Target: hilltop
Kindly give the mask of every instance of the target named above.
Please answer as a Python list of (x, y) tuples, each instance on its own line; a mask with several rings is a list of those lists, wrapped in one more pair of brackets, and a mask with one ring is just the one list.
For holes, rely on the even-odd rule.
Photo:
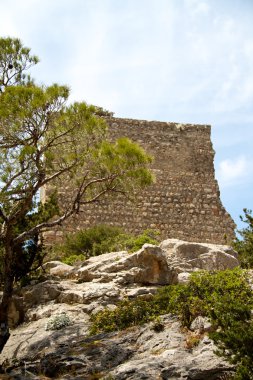
[(45, 272), (43, 281), (29, 285), (16, 291), (10, 310), (9, 317), (13, 327), (11, 336), (1, 356), (2, 370), (6, 370), (6, 375), (0, 375), (2, 379), (97, 379), (135, 380), (144, 379), (220, 379), (229, 378), (233, 372), (233, 366), (214, 353), (215, 345), (208, 335), (212, 326), (206, 317), (196, 317), (188, 328), (182, 327), (182, 322), (177, 315), (166, 314), (155, 320), (139, 325), (134, 325), (120, 331), (90, 333), (90, 317), (105, 308), (114, 311), (120, 301), (140, 299), (148, 302), (157, 291), (166, 285), (187, 283), (191, 273), (201, 270), (210, 271), (232, 269), (239, 266), (237, 255), (230, 247), (203, 243), (191, 243), (173, 239), (163, 241), (159, 246), (146, 244), (140, 251), (130, 254), (124, 251), (105, 254), (88, 259), (78, 266), (70, 266), (57, 261), (48, 262), (44, 266)]

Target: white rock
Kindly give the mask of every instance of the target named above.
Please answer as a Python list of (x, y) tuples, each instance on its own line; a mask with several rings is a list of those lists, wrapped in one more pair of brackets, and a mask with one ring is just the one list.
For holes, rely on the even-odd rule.
[(211, 331), (212, 325), (209, 319), (205, 317), (199, 316), (195, 318), (191, 324), (190, 329), (191, 330), (197, 332), (201, 334), (202, 333)]
[[(152, 328), (152, 323), (112, 335), (100, 345), (98, 349), (91, 350), (88, 356), (84, 358), (83, 350), (89, 346), (91, 338), (87, 338), (90, 315), (107, 306), (113, 311), (119, 300), (141, 296), (147, 298), (151, 297), (161, 285), (187, 283), (191, 273), (202, 269), (209, 270), (231, 269), (239, 265), (236, 253), (229, 246), (195, 243), (190, 243), (174, 239), (170, 239), (163, 242), (158, 246), (146, 244), (137, 252), (130, 254), (125, 251), (110, 253), (88, 259), (77, 269), (57, 261), (46, 263), (45, 268), (50, 272), (51, 280), (21, 289), (20, 302), (25, 313), (26, 323), (19, 326), (14, 330), (1, 355), (1, 360), (24, 359), (33, 355), (43, 359), (48, 354), (58, 354), (59, 343), (69, 347), (79, 338), (87, 339), (81, 347), (81, 358), (78, 365), (82, 362), (93, 370), (93, 357), (89, 355), (97, 355), (96, 360), (107, 365), (109, 357), (119, 363), (110, 369), (110, 374), (117, 380), (129, 379), (133, 380), (146, 379), (181, 379), (185, 378), (204, 379), (215, 379), (217, 374), (221, 375), (232, 368), (213, 353), (214, 347), (213, 342), (206, 337), (190, 350), (185, 347), (185, 336), (176, 317), (170, 315), (160, 317), (164, 328), (161, 332), (155, 332)], [(67, 313), (74, 324), (59, 331), (45, 331), (45, 324), (48, 319), (59, 313)], [(210, 329), (210, 322), (200, 316), (191, 324), (191, 329), (201, 335)], [(16, 307), (12, 311), (13, 318), (17, 316)], [(106, 345), (110, 341), (111, 346)]]
[(240, 265), (237, 257), (237, 253), (227, 246), (204, 243), (187, 242), (175, 239), (169, 239), (162, 242), (160, 246), (167, 258), (168, 265), (174, 268), (179, 273), (186, 272), (190, 272), (198, 270), (219, 270), (232, 269)]

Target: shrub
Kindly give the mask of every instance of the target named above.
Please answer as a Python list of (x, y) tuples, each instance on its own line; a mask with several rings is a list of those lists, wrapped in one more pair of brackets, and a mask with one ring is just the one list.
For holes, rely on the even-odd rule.
[(130, 235), (126, 235), (121, 237), (121, 243), (123, 248), (130, 252), (135, 252), (142, 248), (142, 247), (145, 243), (157, 245), (158, 243), (158, 239), (159, 235), (158, 231), (147, 229), (141, 234), (136, 236)]
[(161, 319), (160, 316), (158, 316), (153, 319), (153, 320), (151, 329), (158, 333), (159, 332), (163, 331), (164, 329), (164, 324)]
[(242, 239), (238, 239), (234, 242), (234, 246), (235, 250), (239, 253), (239, 257), (241, 262), (241, 266), (244, 268), (253, 268), (253, 220), (252, 211), (250, 210), (244, 209), (244, 217), (240, 215), (240, 218), (243, 222), (247, 224), (247, 227), (239, 231), (239, 233)]
[[(192, 321), (198, 316), (207, 316), (212, 323), (215, 331), (209, 334), (218, 347), (217, 354), (222, 355), (232, 363), (237, 365), (236, 380), (253, 380), (253, 322), (252, 318), (253, 300), (253, 293), (248, 283), (246, 272), (238, 269), (212, 273), (204, 272), (197, 272), (192, 274), (189, 283), (184, 285), (173, 285), (160, 288), (150, 301), (139, 299), (133, 301), (125, 300), (119, 303), (118, 307), (112, 311), (106, 309), (95, 314), (92, 318), (93, 324), (91, 330), (92, 334), (104, 331), (120, 330), (130, 326), (144, 323), (152, 320), (155, 327), (158, 315), (172, 313), (178, 315), (182, 322), (183, 326), (190, 327)], [(191, 336), (186, 343), (188, 348), (193, 348), (199, 341), (199, 337)]]
[(79, 263), (85, 260), (86, 258), (86, 256), (82, 254), (76, 255), (75, 254), (73, 255), (67, 256), (62, 258), (62, 262), (69, 265), (73, 265), (77, 263)]
[(213, 273), (203, 271), (193, 273), (188, 284), (175, 286), (169, 291), (165, 288), (160, 291), (158, 302), (162, 302), (169, 297), (168, 304), (169, 311), (178, 314), (184, 326), (189, 327), (194, 319), (199, 315), (209, 317), (212, 322), (222, 327), (230, 319), (234, 318), (238, 320), (249, 315), (251, 307), (253, 307), (253, 303), (252, 292), (248, 284), (245, 272), (239, 269), (215, 272)]
[(107, 331), (120, 330), (130, 326), (144, 323), (151, 320), (160, 315), (171, 313), (178, 315), (180, 318), (183, 326), (189, 327), (194, 319), (198, 316), (208, 316), (213, 323), (222, 327), (226, 325), (228, 321), (234, 319), (239, 320), (250, 317), (250, 311), (253, 306), (252, 292), (248, 284), (244, 272), (238, 269), (219, 272), (209, 273), (205, 271), (193, 273), (188, 284), (184, 284), (165, 286), (159, 289), (152, 299), (148, 301), (138, 298), (132, 301), (128, 300), (121, 301), (116, 309), (112, 311), (106, 309), (95, 314), (92, 318), (93, 325), (91, 332), (96, 333), (102, 331)]
[(252, 380), (253, 378), (253, 320), (245, 317), (240, 320), (233, 319), (231, 318), (224, 323), (222, 328), (210, 334), (211, 337), (214, 341), (218, 348), (216, 352), (219, 356), (222, 356), (231, 363), (237, 365), (237, 369), (236, 374), (234, 379), (239, 380)]
[(158, 232), (150, 230), (146, 230), (141, 234), (137, 236), (125, 233), (121, 228), (105, 225), (97, 225), (99, 226), (92, 227), (85, 230), (78, 231), (77, 233), (67, 235), (63, 244), (54, 245), (51, 259), (59, 259), (66, 263), (71, 265), (78, 261), (82, 261), (91, 256), (97, 256), (106, 253), (124, 250), (131, 252), (133, 252), (141, 248), (144, 243), (158, 244)]
[(69, 234), (66, 236), (63, 244), (54, 248), (62, 250), (65, 256), (70, 255), (75, 255), (94, 256), (99, 255), (105, 253), (110, 246), (111, 242), (119, 235), (123, 232), (120, 228), (109, 226), (104, 225), (100, 225), (94, 227), (83, 230), (81, 230), (76, 233)]
[(154, 311), (152, 307), (152, 303), (146, 301), (140, 298), (133, 301), (125, 300), (121, 301), (116, 309), (112, 310), (107, 309), (100, 311), (91, 317), (92, 325), (90, 329), (90, 334), (96, 334), (100, 332), (108, 332), (118, 330), (122, 330), (128, 327), (137, 325), (142, 324), (149, 321), (154, 315)]

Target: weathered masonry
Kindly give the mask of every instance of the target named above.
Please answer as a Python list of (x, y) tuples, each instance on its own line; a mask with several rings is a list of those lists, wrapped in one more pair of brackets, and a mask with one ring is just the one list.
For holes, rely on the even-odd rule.
[(113, 201), (106, 198), (98, 204), (87, 205), (79, 215), (67, 221), (63, 227), (47, 233), (47, 239), (59, 239), (67, 231), (74, 231), (97, 224), (108, 224), (122, 227), (127, 231), (137, 233), (150, 228), (160, 230), (162, 238), (178, 238), (189, 241), (208, 242), (223, 244), (234, 238), (234, 231), (235, 225), (232, 219), (221, 204), (218, 185), (214, 175), (214, 152), (210, 137), (211, 126), (205, 125), (196, 125), (114, 118), (106, 118), (112, 139), (126, 136), (137, 142), (149, 153), (155, 158), (152, 167), (156, 177), (156, 183), (138, 194), (133, 202), (121, 196), (116, 197)]

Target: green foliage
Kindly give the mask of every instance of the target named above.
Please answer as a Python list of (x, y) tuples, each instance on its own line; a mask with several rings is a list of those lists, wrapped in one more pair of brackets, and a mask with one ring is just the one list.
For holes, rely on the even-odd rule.
[[(119, 192), (124, 194), (152, 183), (153, 177), (149, 169), (151, 157), (139, 146), (125, 137), (114, 142), (109, 142), (106, 123), (101, 116), (110, 116), (109, 112), (99, 107), (88, 105), (84, 102), (69, 104), (68, 100), (70, 91), (68, 87), (55, 84), (48, 86), (37, 86), (26, 71), (38, 62), (38, 58), (30, 54), (30, 49), (23, 46), (20, 40), (9, 38), (0, 38), (0, 236), (1, 253), (0, 258), (0, 281), (12, 281), (16, 276), (16, 262), (22, 262), (22, 273), (26, 276), (25, 266), (27, 262), (20, 248), (24, 241), (63, 222), (72, 215), (78, 213), (83, 204), (95, 202), (107, 193), (114, 194)], [(39, 191), (46, 186), (51, 194), (43, 204), (36, 201)], [(69, 181), (73, 189), (69, 197), (62, 196), (60, 191)], [(96, 254), (103, 242), (99, 241), (97, 249), (95, 242), (92, 249)], [(83, 255), (83, 251), (71, 254)], [(29, 257), (29, 267), (33, 264)]]
[(122, 242), (121, 245), (122, 249), (124, 249), (130, 252), (135, 252), (139, 250), (145, 243), (157, 245), (159, 242), (158, 237), (159, 239), (159, 232), (154, 230), (148, 229), (144, 231), (139, 235), (135, 236), (128, 234), (123, 235), (119, 237)]
[(125, 137), (122, 137), (117, 140), (115, 144), (111, 144), (109, 141), (103, 140), (99, 150), (94, 151), (94, 157), (97, 167), (99, 167), (103, 176), (105, 176), (109, 173), (115, 173), (115, 177), (114, 180), (117, 185), (118, 189), (124, 193), (125, 191), (130, 192), (135, 188), (150, 185), (154, 180), (153, 174), (144, 168), (152, 162), (152, 157), (146, 154), (144, 150), (136, 143)]
[(247, 227), (238, 232), (239, 233), (242, 239), (237, 239), (234, 244), (234, 248), (239, 254), (240, 261), (243, 268), (253, 268), (253, 220), (252, 211), (250, 210), (244, 209), (244, 216), (240, 217), (243, 222), (247, 224)]
[(138, 297), (135, 301), (123, 300), (118, 305), (118, 307), (113, 310), (106, 309), (97, 313), (97, 314), (91, 316), (92, 326), (90, 330), (90, 334), (95, 334), (101, 332), (108, 332), (112, 331), (125, 329), (125, 328), (137, 325), (142, 324), (151, 320), (155, 314), (152, 302), (148, 302)]
[(9, 38), (0, 38), (0, 93), (7, 86), (18, 84), (27, 84), (31, 83), (31, 77), (24, 72), (39, 61), (38, 57), (30, 55), (30, 49), (23, 46), (20, 40), (16, 38), (15, 39), (7, 37)]
[[(179, 315), (183, 325), (189, 327), (192, 321), (199, 315), (208, 316), (214, 323), (218, 323), (222, 327), (230, 317), (239, 319), (245, 316), (253, 305), (252, 294), (244, 275), (240, 270), (213, 273), (203, 272), (192, 273), (190, 281), (187, 285), (173, 285), (160, 288), (155, 296), (150, 301), (146, 301), (139, 299), (132, 301), (126, 300), (121, 302), (115, 310), (104, 310), (93, 317), (93, 331), (101, 331), (104, 327), (106, 332), (115, 329), (121, 329), (136, 324), (145, 322), (159, 315), (170, 313)], [(223, 309), (230, 313), (222, 313)]]
[(160, 317), (161, 316), (158, 316), (154, 318), (153, 321), (152, 326), (151, 328), (156, 332), (160, 332), (164, 330), (164, 325)]
[(164, 310), (168, 304), (167, 312), (173, 312), (179, 315), (184, 326), (189, 327), (194, 319), (199, 315), (209, 317), (213, 323), (222, 327), (231, 319), (239, 319), (249, 316), (250, 307), (253, 306), (252, 292), (247, 282), (245, 273), (238, 269), (211, 273), (209, 272), (196, 272), (192, 274), (188, 285), (178, 285), (167, 288), (162, 288), (157, 297), (158, 305), (162, 305)]
[(93, 106), (94, 108), (94, 113), (98, 116), (106, 116), (111, 117), (115, 114), (112, 112), (107, 110), (102, 108), (102, 107), (97, 106)]
[[(182, 285), (173, 285), (160, 288), (150, 301), (148, 301), (138, 298), (134, 301), (126, 300), (120, 302), (117, 308), (113, 310), (105, 309), (92, 316), (92, 321), (91, 334), (108, 331), (120, 330), (132, 326), (153, 320), (156, 326), (157, 316), (170, 313), (178, 315), (183, 325), (189, 328), (192, 321), (198, 316), (205, 316), (209, 318), (215, 331), (211, 335), (218, 348), (218, 354), (223, 356), (232, 363), (236, 364), (238, 368), (235, 378), (239, 380), (253, 380), (253, 324), (252, 316), (253, 302), (253, 293), (248, 283), (246, 273), (239, 269), (212, 273), (204, 272), (199, 272), (193, 273), (188, 284)], [(199, 339), (193, 341), (189, 340), (191, 346), (198, 342)], [(161, 326), (158, 319), (158, 326)]]
[(158, 244), (158, 232), (150, 230), (146, 230), (141, 234), (136, 236), (125, 233), (121, 228), (107, 225), (99, 225), (67, 235), (63, 244), (57, 244), (52, 248), (51, 259), (59, 259), (66, 263), (71, 265), (80, 260), (83, 260), (87, 257), (100, 255), (106, 253), (118, 251), (122, 250), (126, 250), (130, 252), (134, 252), (140, 249), (145, 243)]
[(62, 262), (69, 265), (75, 265), (75, 264), (83, 262), (85, 259), (86, 261), (86, 256), (82, 254), (78, 254), (80, 255), (74, 255), (66, 256), (62, 258)]
[(218, 347), (217, 354), (226, 358), (230, 362), (237, 365), (237, 369), (235, 379), (238, 380), (253, 380), (253, 349), (252, 351), (253, 343), (253, 319), (246, 315), (239, 320), (235, 319), (237, 317), (228, 319), (221, 329), (211, 334), (211, 337), (214, 341)]
[(64, 263), (70, 257), (74, 255), (78, 256), (83, 255), (84, 257), (95, 256), (108, 252), (109, 252), (116, 239), (122, 232), (120, 228), (104, 225), (99, 225), (90, 228), (66, 235), (65, 239), (63, 244), (55, 245), (53, 248), (53, 255), (62, 254), (63, 252), (63, 259)]
[[(159, 315), (171, 313), (178, 315), (182, 322), (183, 326), (189, 327), (194, 319), (198, 316), (206, 316), (210, 318), (213, 323), (222, 327), (226, 325), (228, 321), (233, 319), (240, 320), (250, 316), (250, 309), (253, 305), (252, 292), (249, 287), (244, 274), (241, 270), (237, 269), (232, 271), (226, 271), (211, 273), (205, 271), (193, 273), (188, 284), (171, 285), (160, 288), (157, 293), (150, 301), (137, 300), (133, 301), (126, 300), (121, 302), (115, 310), (105, 310), (97, 314), (93, 319), (94, 323), (93, 330), (100, 331), (105, 327), (105, 331), (110, 331), (114, 329), (121, 329), (136, 324), (145, 322)], [(138, 314), (135, 313), (138, 308)]]

